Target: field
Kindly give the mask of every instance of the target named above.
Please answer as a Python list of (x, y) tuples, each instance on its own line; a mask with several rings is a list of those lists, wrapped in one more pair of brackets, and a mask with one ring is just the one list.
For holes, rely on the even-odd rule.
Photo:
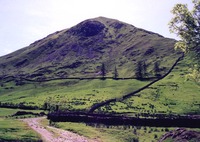
[[(174, 128), (163, 128), (149, 127), (121, 126), (108, 126), (99, 124), (93, 124), (87, 125), (83, 123), (76, 123), (64, 122), (54, 123), (55, 127), (57, 127), (66, 130), (71, 131), (78, 134), (82, 135), (91, 139), (97, 139), (102, 141), (103, 142), (133, 142), (155, 142), (165, 133), (173, 129)], [(43, 120), (43, 124), (46, 125), (49, 123), (45, 120), (44, 122)]]
[[(136, 94), (132, 97), (126, 100), (117, 102), (116, 103), (112, 103), (108, 106), (106, 107), (110, 107), (110, 112), (126, 113), (126, 111), (129, 115), (133, 114), (132, 115), (144, 113), (154, 114), (158, 113), (171, 114), (200, 114), (200, 97), (199, 93), (200, 91), (200, 87), (197, 82), (190, 78), (190, 79), (185, 76), (190, 73), (189, 66), (190, 62), (187, 61), (189, 60), (184, 60), (180, 62), (179, 63), (171, 73), (165, 78), (156, 83), (144, 90)], [(104, 108), (101, 109), (104, 110)]]
[(41, 140), (40, 136), (26, 125), (25, 123), (17, 119), (13, 119), (13, 118), (7, 116), (10, 116), (14, 114), (18, 111), (20, 111), (20, 109), (8, 109), (0, 108), (0, 141), (28, 141), (37, 142)]
[(119, 98), (126, 94), (136, 90), (148, 83), (148, 81), (144, 81), (144, 82), (132, 79), (130, 80), (115, 80), (111, 79), (101, 80), (98, 79), (94, 80), (59, 80), (51, 81), (40, 83), (36, 83), (28, 82), (21, 86), (16, 86), (13, 82), (3, 83), (3, 87), (0, 87), (0, 99), (2, 103), (6, 103), (21, 104), (33, 106), (43, 107), (44, 103), (47, 102), (53, 104), (58, 104), (62, 108), (70, 110), (88, 110), (93, 104), (97, 103), (113, 98)]
[[(103, 125), (87, 125), (83, 123), (67, 123), (61, 122), (59, 123), (55, 123), (54, 126), (62, 129), (71, 131), (75, 133), (79, 134), (92, 139), (96, 139), (100, 140), (104, 142), (129, 142), (132, 140), (143, 142), (149, 141), (157, 141), (158, 138), (163, 134), (168, 131), (172, 129), (173, 128), (157, 128), (143, 127), (121, 126), (108, 126), (110, 127)], [(40, 140), (40, 136), (29, 128), (26, 124), (18, 119), (15, 119), (11, 117), (7, 117), (14, 114), (18, 111), (27, 111), (25, 110), (0, 108), (0, 141), (12, 140), (25, 141), (38, 141)], [(45, 126), (49, 125), (48, 119), (44, 119), (43, 121), (43, 125)], [(34, 111), (32, 112), (38, 112), (38, 110)], [(23, 115), (22, 118), (24, 117)]]
[[(60, 123), (56, 123), (55, 126), (59, 128), (71, 131), (90, 138), (95, 139), (95, 138), (100, 140), (104, 142), (130, 142), (131, 140), (135, 140), (139, 139), (139, 141), (153, 140), (156, 141), (154, 137), (158, 138), (167, 131), (170, 129), (164, 128), (157, 128), (141, 127), (115, 126), (109, 127), (102, 125), (96, 125), (90, 126), (83, 123), (66, 123), (62, 122)], [(28, 127), (28, 126), (21, 121), (17, 119), (10, 118), (6, 118), (4, 117), (12, 115), (18, 111), (23, 111), (19, 109), (8, 109), (0, 108), (0, 140), (19, 140), (24, 141), (29, 140), (35, 141), (40, 140), (39, 136), (31, 130)], [(49, 123), (47, 119), (44, 119), (43, 124), (45, 127)]]
[[(186, 78), (187, 74), (191, 73), (189, 69), (190, 61), (186, 59), (178, 63), (178, 64), (175, 68), (168, 76), (131, 97), (125, 100), (120, 99), (121, 97), (142, 87), (149, 83), (151, 81), (141, 81), (133, 79), (127, 80), (115, 80), (111, 79), (101, 80), (100, 79), (88, 80), (71, 79), (55, 80), (40, 83), (25, 81), (23, 85), (19, 86), (13, 81), (1, 81), (0, 96), (1, 103), (14, 104), (21, 104), (29, 106), (38, 106), (39, 108), (43, 108), (45, 102), (51, 105), (59, 105), (59, 109), (64, 109), (76, 111), (88, 111), (92, 105), (113, 98), (117, 98), (118, 101), (105, 106), (97, 110), (102, 112), (119, 113), (126, 115), (137, 116), (143, 113), (150, 114), (178, 114), (182, 115), (189, 114), (200, 114), (200, 95), (199, 97), (200, 88), (199, 84), (192, 79)], [(54, 124), (56, 127), (74, 132), (93, 139), (98, 139), (104, 142), (128, 142), (132, 140), (141, 142), (156, 141), (164, 134), (173, 128), (138, 127), (130, 126), (109, 126), (93, 124), (94, 125), (88, 125), (81, 123), (68, 123), (60, 122)], [(10, 109), (0, 108), (0, 140), (31, 140), (35, 141), (40, 140), (39, 136), (27, 127), (27, 125), (20, 121), (11, 117), (5, 118), (15, 113), (20, 109)], [(43, 124), (48, 126), (48, 122), (46, 119)], [(39, 110), (35, 110), (34, 112), (39, 112)]]

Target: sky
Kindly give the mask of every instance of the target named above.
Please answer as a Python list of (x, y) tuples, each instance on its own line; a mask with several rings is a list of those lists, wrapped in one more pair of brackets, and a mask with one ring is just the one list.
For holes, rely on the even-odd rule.
[(105, 17), (119, 20), (133, 25), (139, 28), (141, 28), (158, 33), (166, 37), (173, 38), (177, 39), (176, 35), (169, 32), (168, 24), (173, 16), (170, 12), (175, 4), (180, 3), (188, 4), (189, 7), (191, 7), (191, 0), (0, 0), (0, 56), (2, 56), (12, 52), (29, 45), (35, 41), (43, 38), (50, 34), (63, 29), (69, 28), (83, 21), (84, 20), (101, 16)]

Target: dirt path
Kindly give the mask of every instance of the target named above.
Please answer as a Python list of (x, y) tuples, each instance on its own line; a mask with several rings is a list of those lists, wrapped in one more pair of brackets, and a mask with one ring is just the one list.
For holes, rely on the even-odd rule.
[(22, 121), (26, 122), (31, 128), (41, 135), (44, 142), (99, 142), (96, 140), (92, 140), (87, 138), (71, 132), (67, 131), (52, 127), (48, 126), (41, 126), (43, 125), (39, 122), (43, 119), (45, 119), (45, 117), (39, 118), (31, 118), (23, 119)]

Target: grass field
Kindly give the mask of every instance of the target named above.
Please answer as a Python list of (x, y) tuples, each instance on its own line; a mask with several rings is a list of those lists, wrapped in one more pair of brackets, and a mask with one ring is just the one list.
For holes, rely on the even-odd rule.
[(15, 114), (15, 113), (19, 111), (23, 111), (37, 113), (44, 112), (40, 110), (29, 110), (15, 109), (4, 108), (0, 108), (0, 118), (9, 117), (10, 117)]
[[(149, 142), (157, 142), (158, 140), (162, 135), (170, 130), (174, 129), (172, 128), (163, 128), (149, 127), (121, 126), (111, 126), (99, 125), (95, 124), (91, 126), (87, 125), (83, 123), (60, 122), (59, 122), (54, 124), (56, 125), (55, 126), (62, 129), (66, 130), (71, 131), (80, 135), (82, 135), (91, 139), (97, 139), (102, 141), (103, 142)], [(44, 125), (48, 125), (48, 121), (44, 119), (43, 123)]]
[(34, 105), (42, 107), (45, 101), (52, 104), (58, 104), (62, 107), (69, 110), (86, 110), (90, 108), (94, 103), (98, 103), (108, 99), (114, 98), (118, 98), (139, 88), (143, 86), (148, 83), (148, 81), (144, 82), (136, 80), (117, 80), (107, 79), (105, 80), (60, 80), (54, 81), (44, 82), (40, 84), (28, 83), (22, 86), (15, 86), (14, 82), (4, 83), (4, 87), (0, 87), (0, 98), (1, 102), (5, 102), (17, 104), (22, 103), (26, 105)]
[[(82, 135), (91, 139), (97, 139), (102, 141), (103, 142), (132, 142), (130, 141), (137, 142), (157, 142), (160, 137), (167, 132), (174, 129), (175, 128), (158, 128), (154, 127), (124, 126), (110, 126), (93, 124), (87, 125), (83, 123), (58, 122), (60, 123), (55, 123), (54, 126), (66, 130)], [(17, 112), (15, 111), (20, 111), (20, 109), (8, 109), (0, 108), (0, 141), (39, 141), (40, 139), (39, 135), (31, 130), (26, 124), (18, 119), (8, 118), (5, 116), (9, 116), (15, 113)], [(47, 119), (44, 119), (42, 123), (46, 127), (49, 123)], [(193, 130), (199, 131), (199, 129), (195, 129)]]
[(129, 112), (130, 113), (149, 113), (154, 114), (152, 113), (181, 114), (200, 114), (200, 96), (199, 94), (200, 90), (200, 86), (194, 80), (188, 79), (187, 80), (186, 76), (189, 72), (189, 61), (187, 64), (187, 60), (182, 60), (175, 68), (167, 77), (163, 79), (144, 90), (140, 92), (134, 96), (126, 100), (117, 102), (118, 103), (111, 103), (109, 106), (111, 111), (123, 113)]
[[(22, 103), (26, 105), (34, 105), (42, 107), (45, 101), (52, 104), (59, 104), (61, 108), (64, 108), (70, 110), (88, 110), (93, 104), (98, 103), (111, 98), (119, 98), (128, 93), (132, 92), (149, 83), (149, 81), (127, 80), (116, 80), (109, 79), (105, 80), (58, 80), (39, 83), (26, 82), (23, 86), (16, 86), (14, 81), (6, 82), (2, 82), (3, 84), (0, 88), (0, 99), (2, 103), (12, 103), (17, 104)], [(101, 111), (115, 112), (132, 115), (136, 115), (142, 113), (148, 113), (152, 114), (156, 113), (175, 114), (200, 114), (200, 85), (193, 80), (185, 78), (189, 71), (190, 62), (185, 59), (178, 64), (175, 68), (168, 76), (132, 97), (123, 101), (119, 99), (118, 102), (102, 107)], [(102, 125), (88, 126), (82, 123), (56, 123), (55, 126), (62, 129), (68, 130), (93, 139), (99, 139), (105, 142), (128, 142), (132, 140), (143, 142), (157, 141), (161, 135), (174, 128), (135, 127), (119, 126), (106, 127)], [(0, 140), (23, 140), (25, 141), (29, 139), (36, 141), (40, 139), (38, 135), (31, 130), (22, 122), (18, 120), (9, 118), (8, 119), (4, 118), (15, 113), (20, 109), (10, 109), (0, 108)], [(48, 121), (42, 122), (47, 125)]]
[(0, 141), (31, 141), (39, 141), (40, 139), (39, 135), (32, 130), (23, 122), (15, 119), (1, 118), (0, 119)]
[(0, 141), (12, 141), (27, 142), (25, 141), (37, 142), (41, 140), (40, 136), (35, 132), (27, 126), (28, 125), (18, 119), (14, 119), (7, 116), (10, 116), (14, 114), (18, 111), (20, 111), (20, 109), (10, 109), (0, 108)]
[(130, 142), (136, 140), (134, 141), (145, 142), (155, 142), (167, 131), (173, 128), (167, 128), (141, 127), (130, 127), (130, 128), (127, 126), (109, 126), (111, 127), (103, 126), (95, 126), (97, 127), (86, 126), (85, 124), (75, 123), (57, 123), (57, 127), (67, 130), (69, 130), (82, 135), (86, 136), (90, 138), (98, 138), (102, 140), (104, 142)]
[[(156, 141), (164, 132), (169, 130), (165, 128), (159, 128), (139, 127), (117, 126), (108, 127), (103, 125), (90, 126), (83, 123), (68, 123), (62, 122), (60, 123), (56, 123), (55, 126), (62, 129), (71, 131), (87, 137), (93, 139), (98, 139), (102, 141), (103, 142), (129, 142), (132, 140), (138, 141), (137, 140), (146, 142), (148, 140)], [(15, 140), (22, 141), (36, 141), (40, 140), (40, 138), (38, 134), (33, 131), (23, 122), (18, 119), (14, 119), (11, 117), (7, 117), (12, 115), (18, 111), (22, 111), (19, 109), (14, 109), (0, 108), (0, 141), (17, 141)], [(47, 119), (44, 119), (43, 122), (44, 126), (47, 126), (49, 123)], [(37, 111), (32, 111), (35, 112), (39, 112)]]

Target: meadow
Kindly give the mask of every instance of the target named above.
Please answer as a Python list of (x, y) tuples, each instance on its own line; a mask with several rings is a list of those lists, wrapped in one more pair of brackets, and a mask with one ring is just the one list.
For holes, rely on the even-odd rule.
[(11, 117), (10, 116), (14, 114), (18, 111), (23, 111), (19, 109), (12, 109), (0, 108), (0, 141), (18, 141), (23, 142), (28, 141), (37, 142), (41, 141), (41, 139), (39, 135), (30, 128), (29, 127), (29, 126), (20, 120), (19, 119), (15, 119)]
[(126, 94), (136, 90), (140, 88), (148, 83), (148, 81), (139, 81), (134, 79), (126, 80), (117, 80), (109, 79), (103, 80), (97, 79), (93, 80), (63, 79), (65, 80), (57, 80), (39, 83), (28, 82), (21, 86), (16, 86), (14, 82), (9, 82), (3, 83), (3, 87), (0, 87), (0, 99), (2, 103), (6, 103), (21, 104), (29, 106), (37, 106), (42, 108), (45, 102), (49, 103), (52, 105), (58, 104), (61, 108), (69, 110), (88, 110), (93, 104), (102, 102), (108, 99), (119, 98)]
[[(113, 112), (122, 113), (128, 113), (129, 115), (142, 114), (140, 113), (155, 114), (157, 113), (162, 114), (171, 114), (186, 115), (190, 114), (199, 115), (200, 113), (200, 94), (199, 96), (200, 88), (200, 87), (197, 81), (196, 83), (193, 78), (187, 78), (187, 75), (191, 72), (189, 68), (191, 63), (187, 58), (184, 60), (182, 60), (168, 76), (156, 83), (136, 94), (130, 98), (129, 99), (112, 103), (108, 106), (107, 107), (111, 108), (107, 111)], [(105, 106), (102, 110), (106, 110)]]

